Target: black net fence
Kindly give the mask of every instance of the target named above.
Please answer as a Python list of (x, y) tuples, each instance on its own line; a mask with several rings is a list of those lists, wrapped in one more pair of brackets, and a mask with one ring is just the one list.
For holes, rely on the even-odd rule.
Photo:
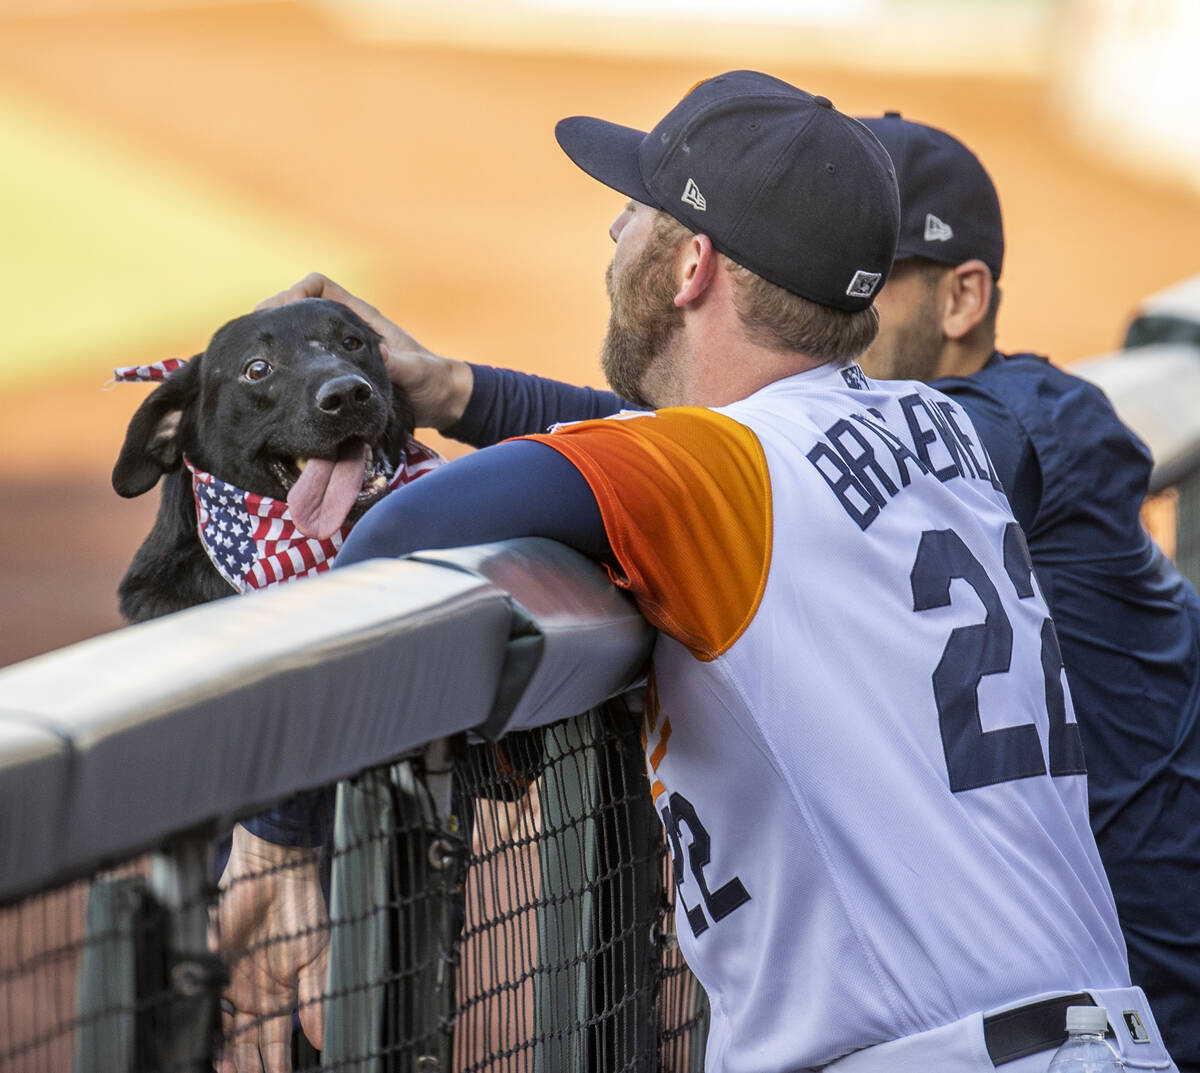
[(627, 698), (580, 716), (492, 743), (452, 739), (339, 784), (331, 832), (314, 847), (282, 847), (236, 830), (193, 833), (123, 866), (0, 909), (0, 1072), (43, 1071), (339, 1070), (444, 1072), (701, 1070), (708, 1012), (702, 991), (681, 960), (675, 940), (669, 862), (648, 788), (637, 703)]

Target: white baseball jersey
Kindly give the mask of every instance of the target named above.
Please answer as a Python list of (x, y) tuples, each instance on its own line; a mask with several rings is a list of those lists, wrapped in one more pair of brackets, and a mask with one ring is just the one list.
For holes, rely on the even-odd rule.
[(683, 953), (709, 995), (712, 1017), (706, 1068), (712, 1073), (794, 1071), (1042, 993), (1128, 985), (1124, 946), (1108, 884), (1089, 829), (1083, 759), (1054, 633), (1020, 533), (968, 418), (957, 404), (918, 382), (872, 382), (853, 366), (819, 368), (772, 384), (743, 401), (718, 409), (680, 408), (571, 425), (540, 438), (576, 464), (596, 494), (624, 584), (659, 630), (646, 725), (647, 760), (654, 798), (670, 841), (677, 887), (677, 928)]

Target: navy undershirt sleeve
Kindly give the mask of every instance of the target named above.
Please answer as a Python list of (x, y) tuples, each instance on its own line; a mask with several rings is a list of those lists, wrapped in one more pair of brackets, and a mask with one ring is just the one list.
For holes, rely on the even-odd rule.
[(576, 386), (526, 373), (471, 364), (474, 380), (472, 394), (460, 420), (442, 433), (447, 437), (477, 447), (489, 446), (511, 437), (545, 432), (555, 423), (604, 417), (624, 409), (637, 408), (612, 392)]
[(418, 550), (464, 546), (536, 535), (557, 540), (601, 562), (614, 562), (598, 505), (587, 481), (565, 457), (548, 445), (533, 440), (511, 440), (465, 456), (395, 490), (368, 511), (349, 534), (335, 562), (335, 570), (369, 558), (401, 556)]

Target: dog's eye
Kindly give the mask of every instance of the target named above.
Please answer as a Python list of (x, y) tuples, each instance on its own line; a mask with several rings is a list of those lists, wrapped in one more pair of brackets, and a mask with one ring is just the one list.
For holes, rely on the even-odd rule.
[(343, 338), (342, 343), (344, 349), (351, 351), (355, 351), (361, 348), (364, 344), (363, 340), (356, 336), (352, 335), (348, 335)]
[(242, 374), (242, 379), (253, 382), (261, 380), (268, 376), (273, 370), (272, 364), (262, 359), (256, 359), (247, 363)]

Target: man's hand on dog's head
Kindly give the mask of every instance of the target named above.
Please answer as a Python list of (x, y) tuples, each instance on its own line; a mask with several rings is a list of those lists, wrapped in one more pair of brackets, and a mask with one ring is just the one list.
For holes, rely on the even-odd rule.
[(322, 274), (312, 273), (289, 288), (258, 303), (256, 310), (273, 308), (308, 298), (325, 298), (345, 305), (367, 322), (383, 339), (382, 351), (390, 379), (407, 392), (412, 402), (417, 426), (446, 430), (461, 418), (471, 394), (473, 383), (473, 372), (466, 362), (436, 355), (376, 309)]

